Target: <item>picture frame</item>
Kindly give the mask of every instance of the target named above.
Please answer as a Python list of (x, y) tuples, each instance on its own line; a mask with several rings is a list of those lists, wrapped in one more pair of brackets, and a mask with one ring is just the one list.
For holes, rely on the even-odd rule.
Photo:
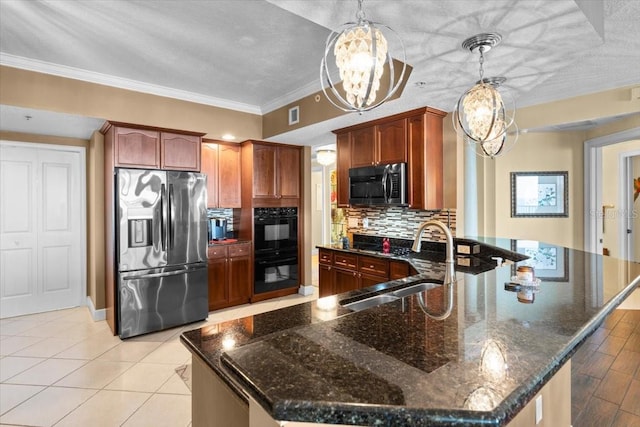
[[(519, 263), (519, 265), (528, 265), (534, 268), (534, 272), (535, 276), (543, 281), (560, 282), (567, 282), (569, 279), (569, 263), (567, 250), (563, 247), (530, 240), (512, 240), (511, 247), (512, 251), (528, 256), (528, 259)], [(516, 268), (514, 264), (512, 268), (512, 275), (516, 276)]]
[(542, 171), (540, 172), (511, 172), (511, 217), (568, 217), (568, 171)]

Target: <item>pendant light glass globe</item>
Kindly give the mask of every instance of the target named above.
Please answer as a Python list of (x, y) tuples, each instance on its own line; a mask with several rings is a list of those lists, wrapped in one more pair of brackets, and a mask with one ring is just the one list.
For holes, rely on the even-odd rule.
[[(366, 20), (362, 8), (362, 0), (358, 0), (357, 22), (344, 23), (340, 30), (333, 31), (328, 37), (320, 69), (322, 89), (328, 100), (335, 106), (343, 111), (356, 112), (368, 111), (387, 101), (401, 85), (406, 68), (405, 50), (402, 41), (395, 31), (385, 25)], [(394, 42), (401, 47), (401, 58), (402, 68), (398, 75), (389, 47), (388, 36), (394, 37)], [(332, 72), (337, 69), (341, 83), (333, 80)], [(386, 93), (379, 93), (381, 87), (387, 87)]]
[(482, 81), (471, 88), (464, 93), (458, 102), (456, 107), (459, 126), (468, 137), (473, 140), (480, 143), (496, 140), (505, 134), (510, 123), (508, 125), (505, 106), (501, 95), (496, 88), (489, 84)]

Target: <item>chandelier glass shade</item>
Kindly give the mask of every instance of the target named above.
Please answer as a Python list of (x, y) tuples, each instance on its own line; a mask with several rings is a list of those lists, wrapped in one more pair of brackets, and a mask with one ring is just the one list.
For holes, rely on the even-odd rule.
[(335, 150), (325, 149), (321, 149), (323, 150), (318, 150), (316, 153), (316, 159), (318, 163), (324, 166), (327, 166), (332, 164), (335, 163), (336, 159), (336, 152)]
[[(329, 101), (338, 108), (344, 111), (362, 112), (375, 108), (388, 100), (400, 86), (406, 70), (404, 45), (395, 31), (385, 25), (366, 20), (362, 8), (362, 0), (358, 0), (357, 22), (346, 23), (338, 30), (331, 33), (328, 37), (320, 69), (322, 89)], [(402, 48), (401, 57), (402, 68), (398, 74), (394, 67), (394, 62), (390, 52), (388, 38), (391, 34)], [(341, 83), (335, 82), (331, 75), (337, 67)], [(381, 87), (386, 88), (386, 92), (379, 93)]]
[[(488, 33), (474, 36), (464, 41), (462, 47), (474, 52), (478, 51), (480, 55), (480, 80), (460, 97), (456, 105), (452, 116), (455, 128), (463, 133), (464, 138), (471, 144), (477, 144), (476, 153), (481, 156), (493, 158), (508, 151), (507, 145), (512, 148), (517, 138), (517, 126), (514, 121), (515, 105), (511, 96), (499, 91), (500, 86), (507, 80), (503, 77), (483, 78), (484, 53), (501, 42), (501, 35), (494, 33)], [(512, 127), (515, 129), (515, 137), (509, 142), (507, 137)]]

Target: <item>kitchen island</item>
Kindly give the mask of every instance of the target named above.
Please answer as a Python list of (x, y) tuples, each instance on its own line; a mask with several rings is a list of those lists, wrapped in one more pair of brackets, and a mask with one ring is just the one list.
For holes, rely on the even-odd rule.
[[(429, 252), (396, 257), (410, 262), (420, 274), (351, 292), (185, 332), (180, 338), (193, 354), (193, 425), (277, 426), (279, 421), (289, 421), (290, 425), (333, 424), (337, 425), (496, 426), (534, 425), (535, 401), (542, 394), (543, 422), (538, 425), (557, 426), (570, 423), (570, 358), (580, 345), (601, 324), (605, 317), (633, 291), (640, 281), (637, 264), (554, 246), (555, 261), (536, 271), (542, 280), (537, 289), (517, 289), (507, 285), (520, 261), (478, 273), (457, 271), (455, 283), (443, 286), (442, 254)], [(386, 303), (353, 309), (343, 306), (378, 294), (397, 295)], [(498, 239), (476, 239), (486, 248), (503, 248), (505, 256), (518, 242)], [(420, 283), (427, 284), (424, 292), (404, 295), (401, 290)]]

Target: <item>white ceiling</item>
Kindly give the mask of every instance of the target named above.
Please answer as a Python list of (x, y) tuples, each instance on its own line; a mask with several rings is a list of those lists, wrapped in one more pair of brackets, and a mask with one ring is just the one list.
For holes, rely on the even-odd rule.
[[(356, 0), (249, 0), (185, 1), (56, 0), (52, 1), (4, 0), (0, 2), (0, 64), (8, 65), (240, 110), (263, 114), (319, 89), (319, 64), (330, 29), (355, 18)], [(505, 76), (519, 107), (640, 83), (640, 0), (451, 0), (364, 0), (364, 11), (369, 19), (386, 24), (398, 32), (406, 47), (407, 62), (414, 68), (402, 97), (362, 116), (352, 114), (272, 138), (277, 141), (313, 145), (331, 142), (329, 130), (426, 105), (450, 111), (459, 95), (478, 78), (478, 58), (459, 46), (465, 38), (481, 32), (497, 31), (504, 37), (501, 44), (486, 55), (485, 76)], [(24, 131), (24, 115), (39, 117), (46, 113), (1, 106), (0, 129)], [(37, 133), (61, 134), (72, 125), (67, 123), (60, 129), (48, 128)], [(49, 126), (57, 121), (43, 120)]]

